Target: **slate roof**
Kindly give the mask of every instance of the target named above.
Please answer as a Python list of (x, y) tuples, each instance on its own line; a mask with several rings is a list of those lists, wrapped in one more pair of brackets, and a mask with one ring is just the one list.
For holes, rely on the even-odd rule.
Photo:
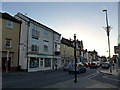
[(22, 22), (18, 20), (9, 14), (8, 13), (4, 13), (0, 12), (0, 18), (1, 18), (13, 21), (14, 22), (20, 23), (21, 25)]
[[(30, 18), (19, 12), (15, 15), (16, 17), (18, 13), (19, 14), (23, 16), (28, 19), (30, 19), (28, 20), (36, 23), (38, 23), (36, 24), (43, 26), (41, 27), (47, 28), (47, 29), (52, 31), (60, 35), (61, 37), (61, 34), (48, 27), (38, 22), (33, 19)], [(19, 17), (19, 16), (18, 15), (18, 17)]]

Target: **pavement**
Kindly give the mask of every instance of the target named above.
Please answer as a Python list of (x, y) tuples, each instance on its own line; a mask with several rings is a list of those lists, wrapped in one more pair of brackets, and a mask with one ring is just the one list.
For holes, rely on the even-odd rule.
[(120, 68), (115, 68), (117, 67), (113, 68), (112, 67), (112, 72), (110, 72), (110, 68), (108, 69), (100, 69), (99, 72), (102, 73), (112, 75), (119, 76), (120, 72)]
[(70, 80), (55, 84), (43, 87), (41, 88), (118, 88), (109, 84), (104, 83), (100, 83), (100, 82), (90, 79), (86, 78), (87, 77), (83, 77), (81, 78), (77, 78), (77, 83), (74, 83), (74, 79)]

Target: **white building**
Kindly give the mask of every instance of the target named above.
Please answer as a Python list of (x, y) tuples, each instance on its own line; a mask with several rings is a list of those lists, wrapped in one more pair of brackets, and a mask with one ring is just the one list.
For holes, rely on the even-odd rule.
[(60, 61), (60, 55), (59, 57), (60, 49), (60, 42), (61, 34), (58, 33), (46, 26), (41, 24), (30, 18), (20, 13), (17, 13), (15, 16), (17, 19), (22, 21), (21, 29), (20, 44), (20, 48), (19, 67), (20, 65), (21, 69), (26, 70), (29, 72), (35, 71), (46, 70), (52, 69), (52, 66), (56, 61), (59, 67)]

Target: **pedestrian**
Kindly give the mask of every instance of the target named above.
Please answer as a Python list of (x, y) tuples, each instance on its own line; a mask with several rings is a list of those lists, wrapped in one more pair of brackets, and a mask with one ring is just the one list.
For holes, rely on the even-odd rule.
[(113, 62), (113, 69), (116, 69), (114, 68), (115, 64)]
[(55, 66), (55, 70), (57, 70), (57, 66), (58, 66), (56, 61)]

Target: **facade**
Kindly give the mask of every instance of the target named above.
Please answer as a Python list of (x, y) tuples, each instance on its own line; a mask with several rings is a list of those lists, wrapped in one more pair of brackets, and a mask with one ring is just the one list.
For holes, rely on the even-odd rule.
[(74, 52), (73, 41), (63, 38), (61, 40), (60, 50), (61, 54), (60, 54), (62, 62), (62, 66), (64, 66), (66, 64), (73, 64), (74, 62)]
[[(60, 66), (60, 55), (59, 57), (60, 51), (60, 39), (61, 35), (53, 30), (44, 25), (43, 25), (28, 17), (20, 13), (17, 13), (15, 16), (17, 19), (22, 21), (21, 29), (20, 44), (20, 56), (19, 65), (22, 70), (25, 70), (29, 72), (35, 71), (46, 70), (52, 69), (55, 62)], [(56, 53), (55, 51), (56, 49)]]
[(86, 48), (83, 52), (84, 52), (84, 62), (88, 62), (88, 53)]
[(76, 55), (77, 53), (76, 57), (77, 55), (77, 62), (81, 62), (84, 63), (84, 54), (83, 41), (81, 40), (82, 41), (77, 40), (76, 47), (77, 45)]
[(58, 66), (58, 68), (61, 68), (61, 63), (60, 50), (60, 45), (61, 41), (60, 43), (61, 37), (61, 35), (59, 33), (53, 32), (53, 44), (54, 42), (53, 51), (53, 59), (52, 66), (54, 70), (55, 68), (56, 63)]
[(93, 51), (88, 51), (88, 62), (90, 63), (94, 61), (98, 61), (98, 54), (95, 50)]
[[(7, 13), (0, 13), (0, 21), (2, 21), (2, 23), (0, 25), (1, 29), (0, 27), (0, 35), (1, 33), (0, 37), (1, 41), (0, 39), (0, 43), (2, 47), (0, 47), (0, 54), (2, 58), (2, 69), (3, 71), (6, 70), (6, 65), (8, 65), (8, 71), (9, 70), (17, 70), (18, 66), (19, 58), (18, 59), (19, 55), (19, 38), (20, 34), (21, 22), (16, 19)], [(8, 61), (8, 64), (7, 63)]]

